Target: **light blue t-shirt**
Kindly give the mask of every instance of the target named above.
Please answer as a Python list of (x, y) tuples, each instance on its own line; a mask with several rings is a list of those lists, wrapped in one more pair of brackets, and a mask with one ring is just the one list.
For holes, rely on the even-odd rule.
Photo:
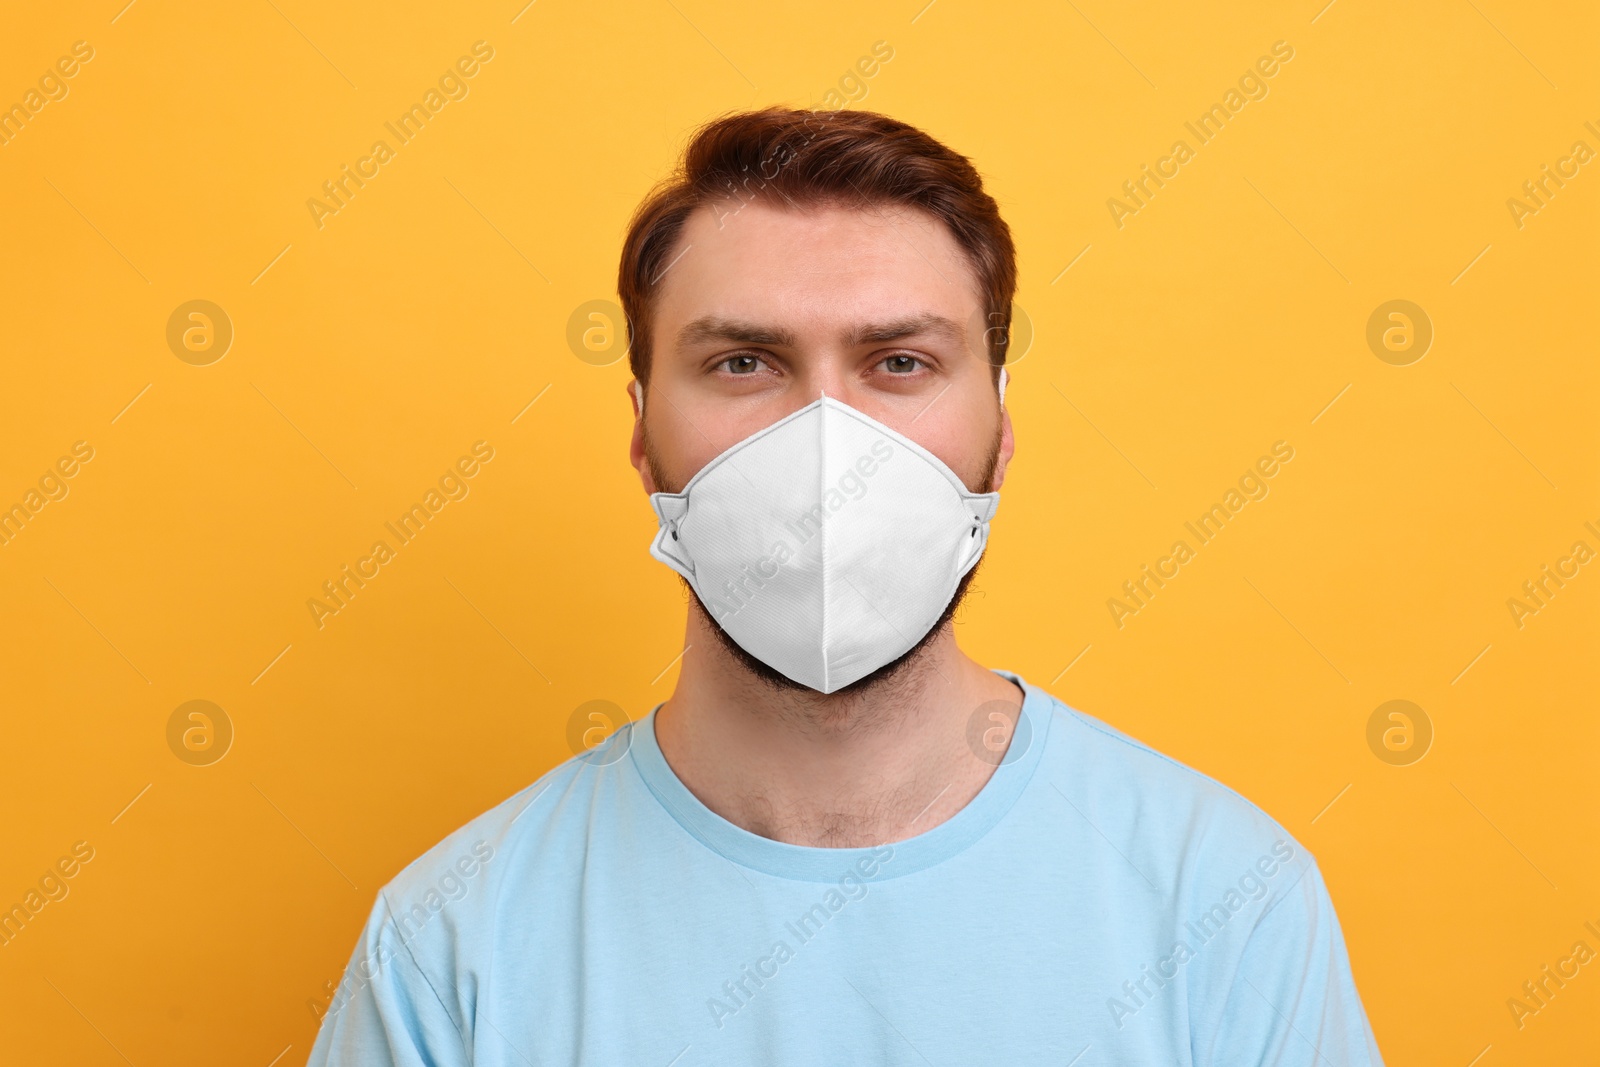
[(447, 837), (383, 888), (322, 1024), (309, 1064), (516, 1067), (588, 1064), (636, 1067), (898, 1065), (1100, 1067), (1104, 1065), (1381, 1065), (1353, 980), (1343, 939), (1320, 872), (1305, 847), (1243, 797), (1001, 670), (1026, 693), (1016, 735), (988, 783), (958, 814), (919, 836), (873, 848), (833, 849), (787, 845), (746, 831), (710, 811), (676, 777), (655, 741), (655, 710)]

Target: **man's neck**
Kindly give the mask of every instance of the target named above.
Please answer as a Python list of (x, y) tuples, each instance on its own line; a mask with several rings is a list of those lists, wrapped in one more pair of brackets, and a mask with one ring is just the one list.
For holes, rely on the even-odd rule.
[[(997, 723), (1007, 743), (1023, 698), (1017, 685), (977, 664), (960, 650), (948, 625), (899, 671), (863, 692), (825, 695), (811, 690), (775, 690), (751, 673), (721, 645), (703, 614), (691, 610), (683, 666), (675, 692), (656, 715), (656, 735), (664, 757), (685, 786), (712, 811), (752, 833), (787, 843), (817, 847), (863, 847), (903, 840), (932, 829), (964, 808), (990, 778), (1005, 744), (995, 744)], [(987, 735), (989, 750), (968, 741), (974, 733)]]

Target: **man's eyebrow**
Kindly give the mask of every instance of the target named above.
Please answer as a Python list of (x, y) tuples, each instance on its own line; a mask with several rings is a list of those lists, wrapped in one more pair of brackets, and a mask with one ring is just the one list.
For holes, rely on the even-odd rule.
[(779, 327), (765, 326), (755, 323), (707, 315), (695, 319), (680, 330), (677, 341), (679, 348), (686, 348), (713, 341), (726, 341), (782, 347), (794, 347), (797, 340), (791, 331)]
[(931, 335), (953, 343), (964, 343), (966, 336), (965, 331), (960, 324), (948, 318), (930, 313), (925, 313), (877, 324), (870, 324), (857, 328), (848, 340), (853, 345), (895, 340), (916, 335)]
[[(680, 330), (677, 341), (680, 348), (687, 348), (709, 342), (724, 341), (780, 347), (796, 347), (797, 340), (793, 332), (785, 328), (708, 315), (693, 320)], [(862, 325), (848, 331), (845, 342), (851, 346), (895, 340), (918, 335), (930, 335), (955, 343), (963, 343), (966, 337), (965, 330), (954, 320), (932, 313), (925, 313), (883, 322)]]

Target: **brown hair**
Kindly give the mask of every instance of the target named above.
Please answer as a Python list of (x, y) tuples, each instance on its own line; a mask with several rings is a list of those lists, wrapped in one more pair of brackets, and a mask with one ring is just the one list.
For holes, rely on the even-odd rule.
[(650, 193), (632, 218), (622, 252), (617, 285), (628, 326), (630, 367), (636, 379), (647, 384), (650, 370), (654, 285), (672, 264), (668, 259), (688, 218), (696, 208), (737, 200), (741, 206), (759, 196), (775, 197), (795, 207), (830, 203), (907, 205), (925, 210), (945, 223), (976, 269), (987, 329), (988, 357), (996, 377), (1004, 363), (1017, 275), (1014, 242), (994, 200), (983, 190), (981, 177), (970, 161), (914, 127), (878, 113), (843, 109), (829, 112), (773, 107), (725, 116), (702, 127), (692, 138), (676, 173)]

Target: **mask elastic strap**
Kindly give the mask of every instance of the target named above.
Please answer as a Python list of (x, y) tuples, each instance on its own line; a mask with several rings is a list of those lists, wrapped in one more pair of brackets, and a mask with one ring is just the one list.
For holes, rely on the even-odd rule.
[(1008, 378), (1008, 374), (1006, 368), (1002, 367), (998, 380), (999, 403), (1004, 406), (1005, 394)]
[(641, 386), (636, 378), (633, 383), (633, 391), (637, 401), (639, 418), (642, 418), (644, 413), (644, 394)]

